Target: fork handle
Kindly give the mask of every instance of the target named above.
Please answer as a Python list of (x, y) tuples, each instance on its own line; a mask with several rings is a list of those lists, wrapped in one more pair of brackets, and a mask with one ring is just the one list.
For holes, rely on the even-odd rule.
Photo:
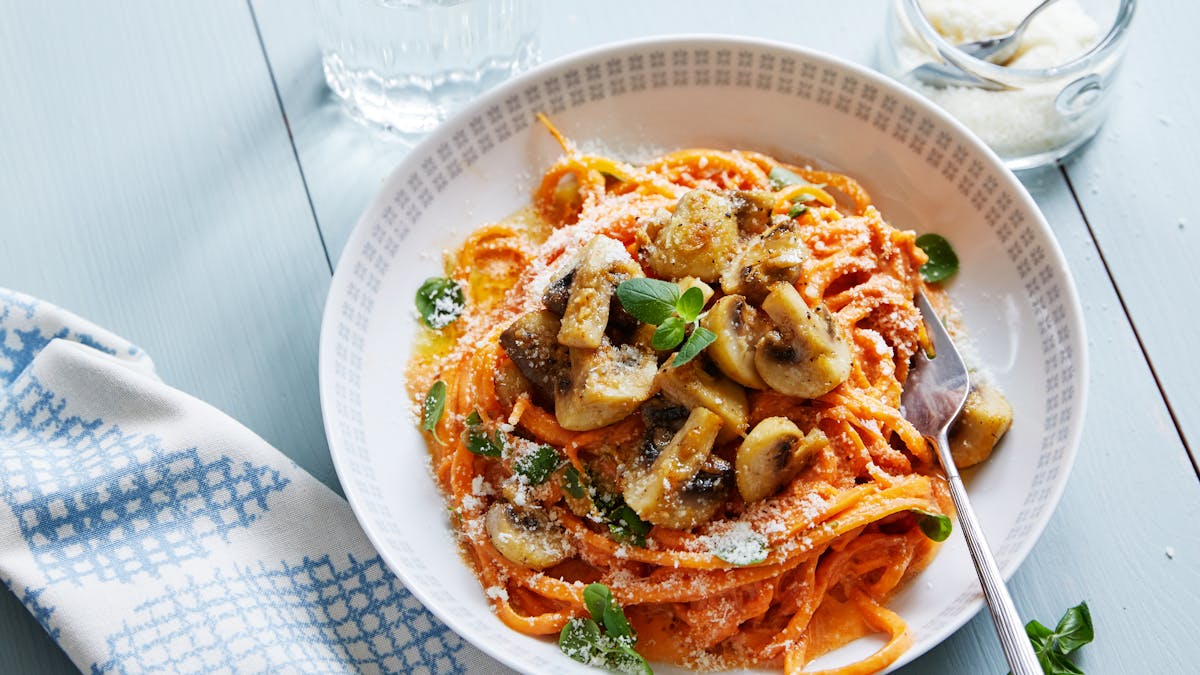
[(1013, 675), (1042, 675), (1043, 671), (1035, 655), (1022, 623), (969, 501), (964, 484), (950, 456), (946, 433), (944, 429), (937, 439), (939, 456), (947, 472), (951, 494), (966, 541), (983, 590), (984, 596), (1004, 653)]

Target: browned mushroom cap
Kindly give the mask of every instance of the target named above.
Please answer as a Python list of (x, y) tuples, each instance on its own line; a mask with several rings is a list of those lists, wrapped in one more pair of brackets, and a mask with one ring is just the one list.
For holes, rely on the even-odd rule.
[(594, 349), (599, 347), (609, 320), (612, 301), (616, 287), (621, 281), (638, 276), (643, 276), (641, 269), (633, 260), (620, 242), (605, 236), (596, 236), (581, 250), (579, 263), (573, 275), (558, 337), (558, 343), (570, 347)]
[(775, 326), (765, 334), (755, 350), (755, 365), (760, 376), (772, 388), (782, 393), (803, 398), (814, 398), (826, 394), (847, 379), (852, 365), (849, 346), (841, 336), (834, 319), (823, 305), (810, 310), (793, 285), (782, 283), (776, 285), (762, 305)]
[(771, 417), (760, 421), (746, 437), (737, 452), (735, 461), (736, 479), (739, 492), (747, 502), (758, 500), (771, 495), (790, 482), (809, 461), (815, 453), (828, 444), (828, 438), (817, 428), (805, 435), (791, 420), (784, 417)]
[(738, 244), (738, 228), (732, 202), (720, 194), (705, 190), (694, 190), (683, 195), (667, 223), (659, 228), (648, 228), (647, 233), (653, 240), (643, 248), (647, 264), (659, 277), (668, 278), (695, 277), (706, 282), (714, 282), (736, 252)]
[(722, 421), (721, 435), (718, 441), (724, 443), (737, 438), (748, 427), (749, 405), (745, 391), (740, 385), (725, 377), (718, 371), (710, 372), (704, 368), (707, 364), (704, 358), (698, 357), (677, 368), (669, 364), (659, 373), (657, 382), (665, 396), (691, 409), (702, 406), (717, 415)]
[(764, 390), (767, 386), (758, 373), (754, 357), (756, 347), (768, 325), (767, 318), (741, 295), (727, 295), (716, 302), (701, 321), (701, 325), (714, 333), (715, 339), (706, 352), (716, 366), (730, 379), (744, 386)]
[(560, 327), (560, 321), (553, 313), (544, 310), (527, 313), (515, 320), (500, 336), (499, 342), (507, 355), (525, 377), (548, 399), (553, 397), (560, 379), (566, 375), (569, 367), (568, 349), (558, 344), (557, 337)]
[(735, 190), (727, 193), (733, 205), (739, 229), (742, 233), (752, 235), (758, 234), (766, 230), (770, 224), (771, 214), (776, 202), (776, 198), (773, 192), (762, 190)]
[[(643, 519), (654, 524), (686, 530), (710, 519), (724, 501), (726, 482), (718, 478), (723, 474), (720, 466), (711, 462), (711, 452), (722, 423), (719, 417), (701, 406), (692, 410), (683, 426), (661, 450), (648, 468), (634, 466), (627, 474), (623, 494), (626, 503)], [(717, 469), (704, 474), (700, 473), (708, 464)]]
[(598, 349), (573, 348), (569, 350), (570, 367), (569, 376), (561, 381), (555, 395), (555, 413), (558, 423), (565, 429), (580, 431), (595, 429), (617, 422), (631, 413), (654, 393), (654, 384), (658, 361), (654, 353), (633, 345), (615, 345), (605, 336)]
[(562, 562), (570, 557), (573, 551), (570, 539), (562, 526), (551, 522), (545, 511), (522, 507), (506, 502), (496, 502), (489, 508), (484, 521), (485, 528), (493, 545), (504, 557), (517, 564), (533, 569), (542, 570)]
[(721, 286), (725, 293), (745, 295), (753, 303), (761, 303), (767, 295), (774, 284), (781, 283), (793, 284), (800, 278), (804, 262), (807, 256), (807, 248), (800, 235), (796, 221), (792, 219), (785, 219), (749, 241), (741, 253), (722, 271)]
[(958, 468), (965, 468), (979, 463), (987, 459), (998, 442), (1010, 427), (1013, 419), (1013, 410), (1006, 398), (993, 386), (980, 382), (973, 384), (961, 414), (950, 432), (949, 445), (954, 462)]

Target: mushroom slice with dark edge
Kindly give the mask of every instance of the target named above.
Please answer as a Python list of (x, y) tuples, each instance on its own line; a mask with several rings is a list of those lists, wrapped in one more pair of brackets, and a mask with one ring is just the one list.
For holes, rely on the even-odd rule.
[(717, 280), (728, 263), (735, 256), (739, 241), (737, 222), (731, 200), (717, 193), (705, 190), (694, 190), (682, 195), (668, 222), (654, 231), (652, 241), (643, 247), (646, 263), (659, 276), (665, 278), (695, 277), (708, 283)]
[(774, 328), (766, 332), (755, 351), (755, 362), (758, 373), (770, 387), (782, 393), (802, 398), (814, 398), (826, 394), (847, 379), (851, 369), (851, 350), (841, 335), (833, 317), (823, 305), (810, 309), (793, 285), (781, 283), (775, 285), (762, 306), (774, 324)]
[(734, 206), (734, 213), (740, 231), (745, 234), (756, 235), (766, 230), (770, 224), (771, 214), (776, 202), (774, 193), (764, 190), (735, 190), (727, 193)]
[(744, 386), (764, 390), (767, 386), (758, 373), (754, 358), (755, 348), (767, 327), (767, 318), (741, 295), (727, 295), (716, 302), (701, 320), (701, 325), (714, 333), (716, 337), (706, 353), (716, 366), (730, 379)]
[(741, 386), (717, 372), (709, 372), (705, 367), (708, 363), (702, 358), (697, 358), (677, 368), (669, 364), (658, 374), (658, 383), (665, 396), (691, 409), (703, 407), (717, 415), (723, 422), (719, 442), (724, 443), (734, 440), (748, 428), (749, 404), (745, 391)]
[(798, 225), (794, 219), (785, 219), (751, 240), (741, 252), (724, 270), (721, 276), (721, 286), (726, 294), (742, 294), (754, 303), (761, 303), (775, 283), (794, 284), (801, 276), (803, 264), (807, 256), (807, 247), (800, 235)]
[(950, 431), (949, 445), (955, 465), (961, 469), (977, 464), (987, 459), (997, 443), (1010, 427), (1013, 419), (1013, 410), (1006, 398), (995, 388), (983, 383), (977, 383), (972, 386), (961, 414)]
[(615, 345), (605, 336), (598, 349), (573, 348), (569, 350), (570, 368), (569, 376), (560, 382), (555, 394), (555, 414), (559, 425), (568, 430), (581, 431), (603, 427), (623, 419), (654, 393), (657, 360), (654, 353), (633, 345)]
[(690, 413), (685, 423), (661, 451), (648, 469), (634, 467), (628, 473), (623, 492), (626, 503), (643, 519), (656, 525), (682, 529), (690, 528), (709, 520), (725, 501), (720, 480), (695, 480), (710, 458), (711, 452), (722, 424), (720, 417), (703, 407), (695, 407)]
[(736, 482), (739, 492), (748, 503), (770, 496), (787, 484), (807, 465), (816, 452), (828, 445), (828, 439), (822, 431), (814, 429), (806, 435), (790, 420), (784, 417), (770, 417), (761, 421), (750, 431), (737, 451), (735, 461)]
[(561, 379), (569, 368), (568, 349), (558, 344), (557, 338), (560, 328), (560, 321), (553, 313), (544, 310), (527, 313), (518, 318), (500, 335), (499, 342), (504, 351), (524, 376), (548, 398), (552, 398)]
[(621, 243), (609, 237), (600, 235), (593, 238), (581, 251), (579, 263), (573, 275), (558, 337), (558, 343), (570, 347), (595, 349), (599, 347), (609, 320), (610, 308), (616, 287), (620, 282), (630, 278), (643, 276), (641, 269), (634, 261)]
[(522, 507), (506, 502), (496, 502), (489, 509), (485, 517), (485, 528), (494, 547), (506, 558), (513, 562), (528, 568), (542, 570), (563, 562), (571, 556), (573, 549), (567, 532), (558, 524), (551, 521), (545, 511)]

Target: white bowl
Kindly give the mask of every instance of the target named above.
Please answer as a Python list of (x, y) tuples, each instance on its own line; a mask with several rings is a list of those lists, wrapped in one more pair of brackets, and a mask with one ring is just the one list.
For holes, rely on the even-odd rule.
[[(563, 656), (553, 642), (513, 632), (495, 618), (475, 577), (459, 556), (422, 441), (409, 414), (403, 371), (417, 327), (413, 305), (414, 291), (425, 278), (440, 274), (440, 252), (461, 242), (469, 231), (524, 207), (539, 176), (561, 153), (553, 139), (533, 118), (541, 110), (572, 140), (629, 159), (647, 158), (656, 151), (699, 146), (752, 149), (787, 159), (804, 159), (857, 177), (893, 226), (946, 235), (961, 256), (961, 271), (948, 287), (973, 338), (973, 350), (1014, 404), (1016, 421), (996, 455), (969, 476), (972, 499), (1003, 572), (1011, 576), (1043, 530), (1061, 496), (1077, 449), (1084, 413), (1087, 353), (1080, 304), (1060, 249), (1032, 199), (996, 156), (957, 122), (910, 92), (869, 70), (822, 54), (767, 41), (716, 37), (675, 37), (636, 41), (595, 49), (545, 65), (496, 89), (429, 135), (394, 171), (355, 228), (336, 271), (325, 310), (320, 347), (320, 389), (326, 432), (339, 478), (360, 523), (389, 565), (424, 604), (461, 636), (514, 669), (533, 672), (595, 672)], [(965, 623), (983, 604), (965, 544), (956, 532), (932, 565), (889, 604), (907, 620), (915, 643), (894, 668), (922, 654)], [(869, 654), (879, 644), (868, 637), (820, 660), (823, 665)]]

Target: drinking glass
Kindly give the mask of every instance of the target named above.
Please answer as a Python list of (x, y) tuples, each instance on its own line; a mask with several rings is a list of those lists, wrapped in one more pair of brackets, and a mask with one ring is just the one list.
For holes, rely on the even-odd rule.
[(427, 133), (470, 99), (537, 62), (541, 0), (315, 0), (325, 79), (352, 118), (400, 134)]

